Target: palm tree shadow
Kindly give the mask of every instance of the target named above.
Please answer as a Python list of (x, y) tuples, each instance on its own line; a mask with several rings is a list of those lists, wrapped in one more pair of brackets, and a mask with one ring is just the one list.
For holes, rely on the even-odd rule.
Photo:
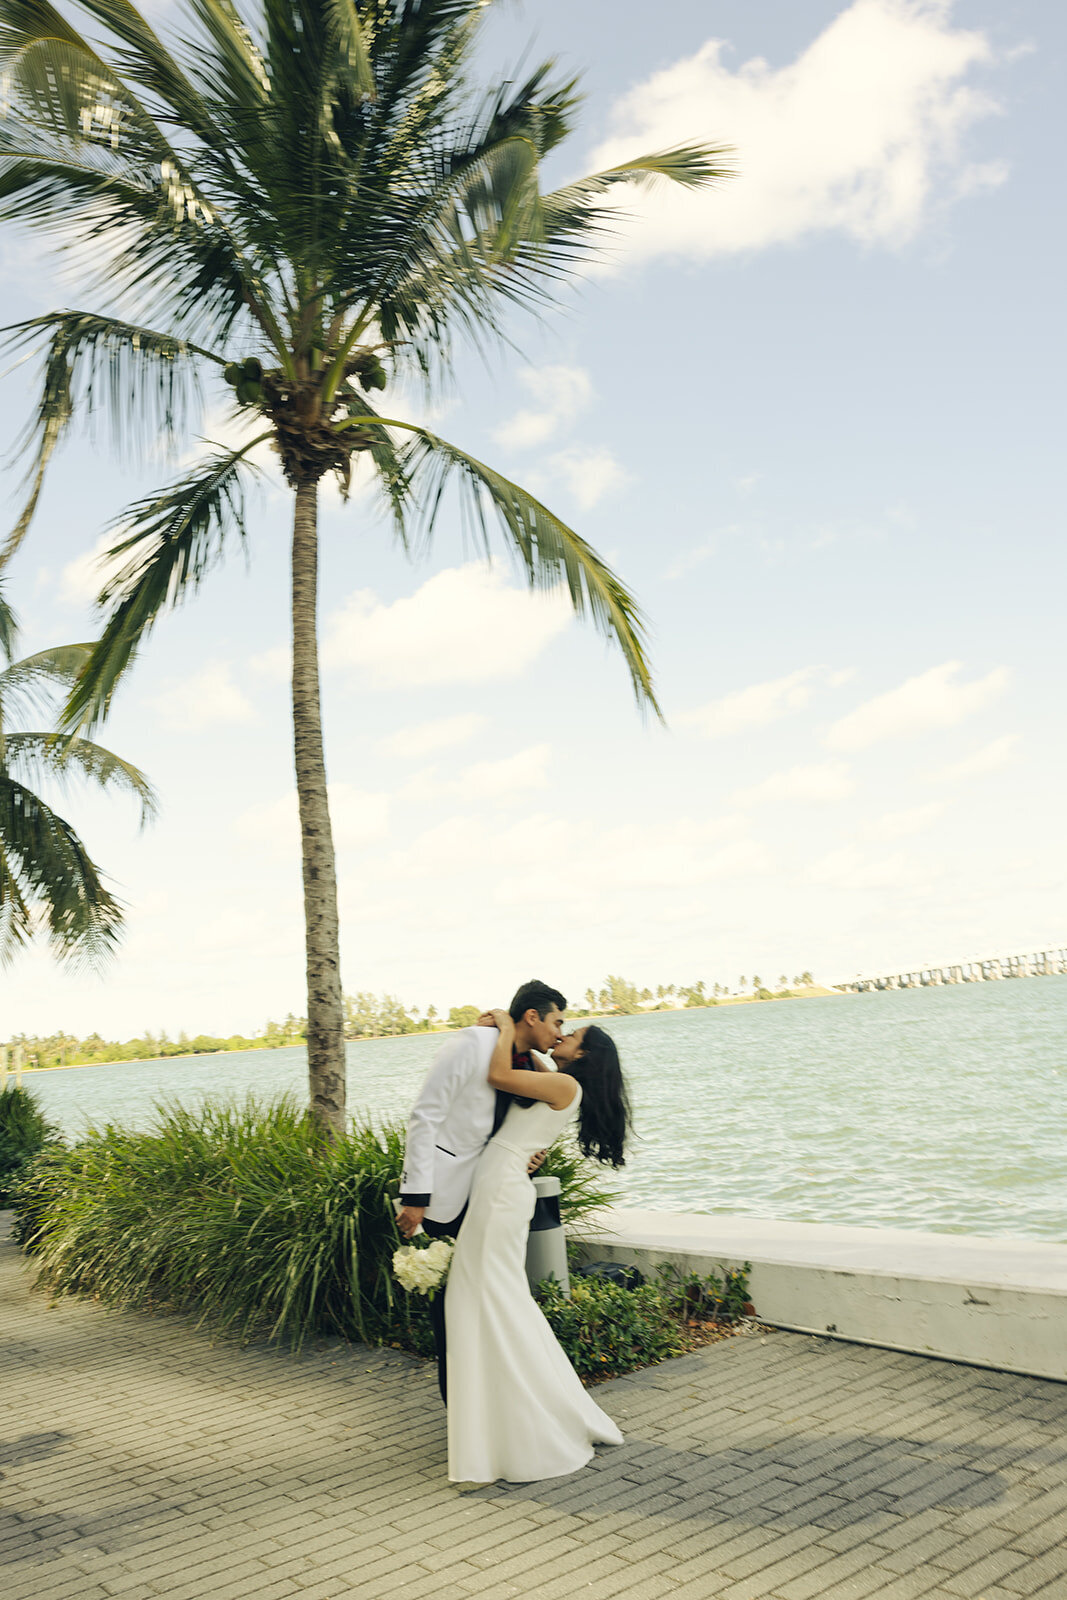
[(13, 1440), (0, 1440), (0, 1468), (10, 1466), (36, 1463), (47, 1459), (72, 1440), (73, 1436), (59, 1431), (34, 1434), (25, 1434)]
[(794, 1433), (754, 1445), (704, 1451), (677, 1450), (658, 1443), (629, 1439), (620, 1447), (602, 1450), (582, 1474), (527, 1484), (492, 1484), (468, 1491), (471, 1498), (531, 1502), (576, 1512), (624, 1512), (631, 1501), (636, 1515), (654, 1514), (681, 1520), (735, 1520), (754, 1526), (845, 1528), (892, 1515), (913, 1516), (935, 1507), (961, 1511), (996, 1504), (1008, 1488), (1001, 1472), (981, 1466), (983, 1450), (973, 1446), (944, 1447), (934, 1442), (875, 1434), (800, 1436)]

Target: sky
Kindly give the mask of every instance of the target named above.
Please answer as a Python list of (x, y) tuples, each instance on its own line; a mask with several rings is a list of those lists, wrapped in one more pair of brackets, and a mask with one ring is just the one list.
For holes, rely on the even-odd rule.
[[(501, 543), (490, 566), (464, 540), (457, 510), (448, 508), (430, 549), (407, 558), (365, 494), (324, 496), (321, 595), (327, 761), (338, 855), (344, 989), (387, 991), (419, 1006), (500, 1003), (534, 974), (576, 998), (611, 972), (648, 986), (813, 973), (821, 980), (1066, 940), (1063, 489), (1052, 446), (1062, 440), (1063, 71), (1067, 15), (1051, 0), (667, 0), (651, 33), (637, 0), (505, 0), (492, 9), (480, 50), (487, 78), (549, 53), (585, 80), (581, 126), (548, 175), (554, 183), (643, 151), (694, 139), (734, 145), (739, 176), (713, 193), (638, 196), (607, 251), (541, 326), (517, 317), (508, 331), (521, 353), (459, 354), (454, 385), (425, 411), (440, 432), (537, 492), (615, 565), (645, 609), (664, 726), (636, 710), (622, 660), (556, 596), (529, 597)], [(288, 496), (268, 474), (253, 499), (250, 542), (153, 633), (98, 738), (146, 770), (162, 797), (160, 818), (140, 833), (133, 805), (77, 791), (61, 803), (129, 909), (122, 952), (102, 977), (61, 970), (41, 947), (0, 973), (0, 1038), (26, 1032), (247, 1032), (304, 1005), (301, 892), (286, 677)], [(151, 449), (119, 461), (99, 431), (64, 447), (9, 585), (26, 650), (92, 636), (98, 558), (112, 517), (176, 470)], [(79, 302), (48, 249), (11, 231), (0, 239), (0, 288), (9, 321)], [(0, 380), (0, 439), (14, 443), (31, 407), (33, 370), (22, 366)], [(218, 440), (231, 428), (219, 393), (195, 431)], [(13, 521), (20, 473), (3, 484)]]

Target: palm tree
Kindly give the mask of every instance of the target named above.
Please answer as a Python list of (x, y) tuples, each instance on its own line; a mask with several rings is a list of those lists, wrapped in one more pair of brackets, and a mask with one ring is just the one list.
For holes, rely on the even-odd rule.
[(56, 311), (8, 330), (16, 341), (45, 344), (44, 386), (34, 427), (37, 457), (29, 500), (7, 545), (8, 556), (28, 530), (50, 455), (76, 411), (100, 403), (117, 429), (132, 420), (171, 443), (181, 435), (184, 404), (206, 372), (225, 379), (248, 441), (215, 452), (125, 512), (100, 601), (106, 625), (69, 701), (67, 727), (87, 732), (107, 711), (117, 683), (159, 615), (197, 587), (236, 533), (246, 536), (241, 492), (254, 448), (270, 443), (294, 496), (291, 573), (293, 730), (306, 918), (309, 1071), (313, 1112), (325, 1130), (343, 1128), (345, 1088), (335, 860), (327, 801), (317, 646), (318, 484), (332, 473), (347, 492), (354, 463), (369, 469), (401, 541), (432, 530), (445, 488), (454, 481), (485, 552), (493, 513), (532, 588), (566, 584), (572, 604), (621, 647), (638, 703), (656, 709), (640, 613), (631, 594), (591, 547), (534, 497), (476, 458), (371, 398), (407, 372), (432, 380), (447, 374), (456, 335), (483, 346), (500, 339), (505, 309), (547, 307), (552, 289), (604, 234), (610, 189), (666, 179), (694, 188), (729, 174), (722, 148), (677, 147), (543, 193), (539, 169), (574, 126), (575, 83), (553, 80), (551, 62), (479, 96), (470, 88), (469, 59), (486, 0), (259, 0), (254, 12), (229, 0), (188, 0), (178, 36), (166, 42), (128, 0), (73, 0), (94, 29), (91, 42), (45, 0), (0, 0), (0, 56), (8, 108), (0, 132), (0, 214), (89, 242), (112, 292), (136, 296), (137, 321), (95, 311)]
[[(35, 792), (39, 783), (65, 786), (79, 777), (106, 789), (124, 789), (140, 799), (142, 824), (153, 813), (155, 802), (149, 782), (139, 770), (100, 746), (85, 739), (15, 726), (70, 686), (89, 660), (90, 645), (58, 646), (12, 662), (16, 628), (13, 613), (0, 596), (0, 645), (10, 665), (0, 672), (0, 962), (7, 963), (30, 940), (39, 925), (45, 924), (53, 952), (61, 958), (98, 966), (113, 952), (122, 926), (122, 906), (108, 890), (74, 827)], [(63, 1039), (61, 1049), (75, 1042)]]

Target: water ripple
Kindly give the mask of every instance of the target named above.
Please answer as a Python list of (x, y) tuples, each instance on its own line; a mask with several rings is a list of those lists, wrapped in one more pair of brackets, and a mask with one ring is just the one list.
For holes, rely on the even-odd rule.
[[(1067, 976), (1031, 980), (781, 1002), (612, 1019), (607, 1025), (617, 1040), (633, 1092), (637, 1125), (632, 1158), (621, 1180), (625, 1203), (669, 1210), (738, 1212), (782, 1219), (1067, 1239), (1067, 1193), (1062, 1178), (1067, 1131)], [(156, 1101), (165, 1096), (191, 1104), (212, 1093), (304, 1091), (304, 1058), (301, 1049), (56, 1071), (31, 1080), (49, 1114), (72, 1134), (91, 1120), (146, 1124)], [(376, 1117), (404, 1115), (439, 1041), (416, 1036), (349, 1046), (349, 1101)]]

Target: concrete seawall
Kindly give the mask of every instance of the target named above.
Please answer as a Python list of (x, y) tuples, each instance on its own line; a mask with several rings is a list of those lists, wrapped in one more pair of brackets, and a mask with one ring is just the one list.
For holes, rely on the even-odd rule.
[(777, 1327), (1067, 1382), (1067, 1243), (786, 1222), (751, 1217), (617, 1209), (605, 1211), (581, 1232), (585, 1260), (615, 1260), (647, 1270), (662, 1261), (702, 1273), (752, 1262), (752, 1296), (760, 1319)]

